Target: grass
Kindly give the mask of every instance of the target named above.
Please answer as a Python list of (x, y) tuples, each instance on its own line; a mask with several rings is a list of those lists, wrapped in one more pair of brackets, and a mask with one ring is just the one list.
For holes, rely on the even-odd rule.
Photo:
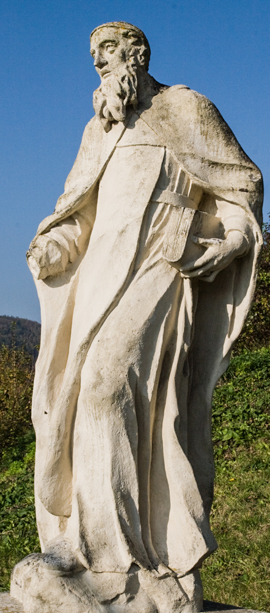
[(228, 457), (239, 447), (243, 446), (248, 449), (253, 442), (260, 440), (270, 443), (270, 347), (252, 351), (245, 351), (232, 359), (229, 367), (225, 374), (219, 382), (214, 392), (213, 403), (213, 437), (215, 457), (221, 462)]
[[(205, 599), (259, 610), (270, 611), (270, 575), (269, 552), (270, 516), (270, 442), (269, 438), (270, 420), (270, 349), (264, 348), (256, 351), (247, 351), (232, 359), (230, 367), (215, 389), (213, 407), (213, 435), (216, 465), (215, 497), (212, 514), (212, 528), (220, 548), (204, 564), (202, 572)], [(16, 447), (3, 454), (0, 476), (0, 530), (2, 534), (0, 541), (0, 591), (8, 591), (10, 572), (15, 563), (31, 552), (39, 550), (35, 520), (33, 486), (34, 443), (31, 432), (18, 441)]]
[(270, 611), (270, 568), (269, 545), (270, 523), (270, 447), (263, 442), (259, 441), (248, 449), (240, 448), (236, 451), (233, 458), (217, 464), (216, 475), (215, 496), (212, 514), (212, 528), (219, 545), (218, 549), (204, 564), (202, 572), (205, 599), (234, 605), (257, 610)]
[(21, 559), (30, 553), (40, 550), (36, 526), (34, 499), (34, 463), (35, 443), (33, 439), (33, 433), (29, 432), (19, 443), (17, 448), (12, 450), (3, 456), (0, 477), (0, 571), (0, 592), (9, 590), (10, 573), (15, 564)]
[(205, 599), (259, 610), (270, 611), (270, 568), (269, 545), (270, 521), (270, 348), (262, 348), (254, 351), (246, 351), (233, 358), (227, 371), (215, 389), (213, 400), (213, 438), (216, 463), (215, 495), (211, 518), (212, 528), (220, 548), (204, 564), (202, 572)]

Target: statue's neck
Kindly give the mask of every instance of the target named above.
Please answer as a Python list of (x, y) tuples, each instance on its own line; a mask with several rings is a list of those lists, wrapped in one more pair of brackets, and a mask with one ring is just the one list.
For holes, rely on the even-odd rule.
[(162, 85), (156, 81), (153, 77), (143, 70), (138, 69), (138, 86), (137, 90), (138, 106), (138, 110), (151, 106), (151, 101), (153, 97), (159, 93), (163, 89), (168, 87), (163, 85)]

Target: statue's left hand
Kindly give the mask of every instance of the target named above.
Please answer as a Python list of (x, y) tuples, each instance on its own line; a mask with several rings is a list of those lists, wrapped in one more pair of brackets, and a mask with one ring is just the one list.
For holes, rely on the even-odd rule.
[(54, 276), (65, 271), (66, 268), (69, 261), (69, 253), (65, 247), (64, 247), (48, 235), (40, 235), (33, 240), (26, 255), (29, 268), (35, 278), (43, 280), (49, 276)]
[(249, 246), (248, 241), (244, 234), (238, 230), (232, 230), (228, 232), (227, 236), (224, 240), (218, 239), (206, 239), (193, 237), (192, 241), (207, 249), (205, 253), (198, 259), (195, 262), (186, 264), (182, 267), (180, 266), (181, 275), (185, 278), (199, 278), (205, 281), (210, 282), (214, 280), (218, 273), (229, 265), (234, 259), (243, 255), (247, 252)]

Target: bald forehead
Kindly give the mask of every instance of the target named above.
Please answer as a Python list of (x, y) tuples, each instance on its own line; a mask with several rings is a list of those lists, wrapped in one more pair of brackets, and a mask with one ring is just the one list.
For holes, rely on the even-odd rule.
[(124, 30), (119, 28), (119, 29), (115, 27), (103, 27), (94, 32), (94, 33), (91, 37), (91, 48), (94, 47), (99, 46), (103, 44), (108, 41), (113, 41), (120, 42)]

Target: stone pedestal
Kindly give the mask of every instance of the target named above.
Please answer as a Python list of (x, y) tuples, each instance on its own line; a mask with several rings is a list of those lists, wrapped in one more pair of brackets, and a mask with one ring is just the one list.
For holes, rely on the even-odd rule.
[(128, 572), (94, 572), (83, 567), (70, 554), (68, 549), (64, 550), (62, 542), (61, 557), (59, 551), (59, 547), (49, 553), (39, 553), (31, 554), (25, 558), (14, 567), (11, 578), (11, 596), (23, 604), (26, 613), (103, 613), (196, 613), (201, 610), (203, 602), (203, 594), (199, 571), (195, 571), (180, 579), (168, 573), (160, 574), (153, 570), (151, 571), (139, 568), (137, 564), (132, 564)]
[(22, 604), (16, 599), (11, 597), (9, 593), (0, 593), (0, 613), (24, 613), (24, 610)]
[[(205, 601), (203, 610), (206, 612), (217, 613), (267, 613), (265, 612), (259, 612), (251, 609), (233, 608), (233, 606), (225, 605), (224, 604)], [(0, 613), (27, 613), (22, 606), (20, 602), (16, 599), (11, 597), (9, 593), (2, 593), (0, 596)], [(138, 610), (137, 613), (145, 613), (140, 610)], [(41, 608), (39, 613), (43, 613)]]

